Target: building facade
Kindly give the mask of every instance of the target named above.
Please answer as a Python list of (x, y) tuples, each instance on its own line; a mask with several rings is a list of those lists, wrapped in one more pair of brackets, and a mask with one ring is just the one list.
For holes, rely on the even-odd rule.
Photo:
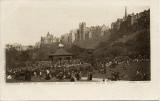
[(56, 36), (55, 38), (53, 34), (51, 34), (48, 32), (46, 36), (42, 37), (41, 38), (40, 43), (41, 45), (52, 44), (56, 42), (57, 40)]

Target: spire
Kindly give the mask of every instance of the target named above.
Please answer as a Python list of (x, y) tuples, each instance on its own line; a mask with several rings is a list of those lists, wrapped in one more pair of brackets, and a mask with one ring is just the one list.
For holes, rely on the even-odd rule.
[(127, 7), (125, 5), (125, 18), (127, 18)]

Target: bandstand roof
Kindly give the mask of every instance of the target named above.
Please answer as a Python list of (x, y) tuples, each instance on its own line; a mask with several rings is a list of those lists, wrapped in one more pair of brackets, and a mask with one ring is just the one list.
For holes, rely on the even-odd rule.
[(73, 56), (73, 54), (68, 52), (63, 48), (59, 48), (55, 53), (49, 55), (52, 56)]

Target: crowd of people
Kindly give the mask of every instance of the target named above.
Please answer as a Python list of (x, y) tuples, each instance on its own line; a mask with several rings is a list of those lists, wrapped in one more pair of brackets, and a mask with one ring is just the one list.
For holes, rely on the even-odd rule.
[(85, 63), (79, 60), (78, 59), (75, 63), (75, 59), (74, 61), (67, 61), (65, 60), (60, 63), (58, 62), (54, 64), (50, 61), (39, 61), (33, 64), (29, 63), (24, 67), (8, 68), (7, 69), (7, 79), (13, 79), (17, 80), (30, 81), (35, 78), (41, 80), (46, 79), (44, 80), (49, 80), (54, 78), (56, 80), (68, 80), (73, 81), (77, 80), (77, 81), (81, 79), (82, 76), (88, 76), (88, 80), (91, 80), (92, 74), (91, 65), (89, 63)]
[(149, 57), (145, 56), (138, 55), (140, 56), (137, 56), (133, 58), (131, 58), (127, 56), (120, 56), (112, 58), (106, 58), (102, 61), (103, 60), (97, 60), (95, 68), (96, 67), (97, 67), (99, 72), (103, 73), (105, 74), (107, 70), (106, 70), (108, 67), (110, 74), (111, 72), (111, 77), (110, 77), (107, 79), (114, 80), (119, 80), (124, 78), (122, 77), (120, 77), (120, 73), (121, 71), (113, 69), (117, 67), (117, 65), (121, 65), (122, 72), (123, 71), (125, 71), (131, 68), (128, 67), (131, 67), (131, 64), (137, 64), (137, 66), (135, 68), (136, 71), (135, 76), (136, 77), (135, 80), (147, 80), (151, 78), (149, 77), (150, 75), (149, 71), (147, 72), (143, 69), (148, 67), (144, 67), (140, 65), (145, 62), (150, 63), (150, 61)]
[[(92, 65), (89, 63), (87, 63), (79, 59), (67, 60), (62, 60), (64, 61), (54, 63), (50, 61), (38, 61), (34, 63), (29, 63), (22, 67), (7, 67), (6, 73), (7, 75), (7, 79), (9, 80), (13, 79), (15, 80), (28, 81), (32, 81), (33, 79), (44, 80), (49, 80), (53, 79), (57, 81), (62, 80), (67, 80), (72, 82), (81, 80), (82, 77), (87, 77), (86, 81), (87, 80), (92, 80), (93, 76), (95, 73), (95, 71), (103, 75), (102, 80), (105, 81), (105, 79), (112, 80), (119, 80), (123, 78), (120, 78), (120, 71), (115, 71), (114, 68), (116, 68), (117, 65), (123, 64), (123, 68), (121, 68), (125, 71), (130, 64), (131, 63), (137, 63), (146, 61), (150, 61), (149, 59), (141, 56), (138, 57), (133, 59), (126, 56), (122, 56), (120, 57), (116, 57), (112, 59), (108, 58), (101, 60), (96, 59), (94, 65)], [(135, 75), (139, 76), (141, 80), (142, 79), (146, 78), (146, 76), (149, 76), (139, 67), (137, 67), (136, 73)], [(105, 73), (106, 75), (109, 71), (111, 75), (110, 77), (105, 77)]]

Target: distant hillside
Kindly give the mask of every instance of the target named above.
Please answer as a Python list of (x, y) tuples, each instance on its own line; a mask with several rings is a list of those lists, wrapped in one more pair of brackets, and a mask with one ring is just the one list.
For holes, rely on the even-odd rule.
[(93, 49), (93, 56), (98, 58), (109, 57), (122, 56), (126, 55), (132, 57), (140, 55), (150, 56), (150, 31), (148, 28), (144, 28), (146, 29), (136, 31), (134, 32), (125, 33), (115, 32), (107, 35), (96, 40), (91, 40), (83, 41), (77, 45), (75, 45), (68, 49), (71, 52), (78, 55), (79, 56), (87, 57), (88, 55), (88, 53), (86, 49)]
[(127, 35), (123, 35), (123, 37), (121, 34), (121, 37), (113, 39), (112, 38), (108, 40), (101, 42), (99, 44), (96, 48), (94, 52), (94, 55), (98, 57), (109, 56), (127, 55), (139, 55), (137, 54), (145, 55), (150, 55), (150, 30), (148, 29), (144, 29), (144, 30), (133, 32), (135, 33), (128, 33)]

